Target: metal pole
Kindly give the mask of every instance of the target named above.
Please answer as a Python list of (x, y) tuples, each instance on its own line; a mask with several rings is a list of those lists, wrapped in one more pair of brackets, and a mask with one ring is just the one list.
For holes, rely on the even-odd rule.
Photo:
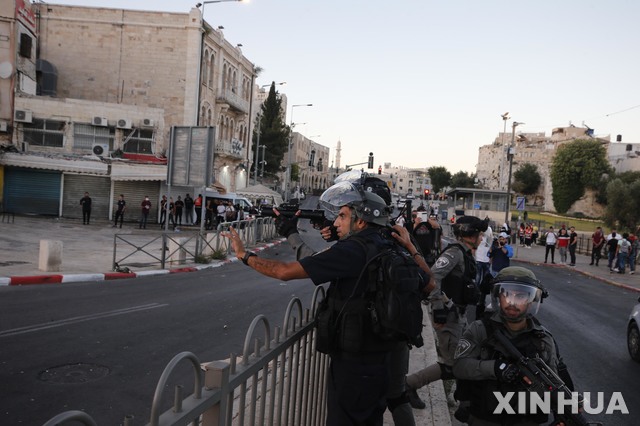
[(525, 123), (514, 122), (512, 124), (512, 136), (511, 143), (508, 149), (509, 168), (507, 186), (507, 205), (505, 211), (505, 223), (509, 224), (509, 217), (511, 198), (511, 183), (512, 169), (513, 159), (514, 153), (513, 153), (515, 138), (515, 128), (519, 125)]
[(261, 131), (261, 119), (262, 115), (258, 113), (257, 118), (258, 118), (257, 135), (255, 154), (254, 173), (254, 185), (257, 185), (257, 180), (259, 160), (259, 150), (260, 144), (259, 146)]

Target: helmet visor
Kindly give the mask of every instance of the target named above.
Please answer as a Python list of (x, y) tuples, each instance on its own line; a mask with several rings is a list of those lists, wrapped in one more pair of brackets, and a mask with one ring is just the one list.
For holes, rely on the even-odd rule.
[(503, 282), (499, 282), (494, 285), (493, 292), (493, 302), (497, 305), (493, 308), (499, 309), (508, 315), (510, 314), (514, 316), (514, 319), (518, 319), (527, 313), (535, 315), (537, 313), (541, 299), (542, 290), (534, 286), (519, 283)]
[(345, 181), (335, 184), (326, 190), (321, 196), (318, 203), (319, 207), (324, 210), (326, 218), (332, 221), (336, 219), (341, 208), (346, 205), (351, 205), (355, 202), (362, 202), (362, 196), (357, 189), (352, 183)]

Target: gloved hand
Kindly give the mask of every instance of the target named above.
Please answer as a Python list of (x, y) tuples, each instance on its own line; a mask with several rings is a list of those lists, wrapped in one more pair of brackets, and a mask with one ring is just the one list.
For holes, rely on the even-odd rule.
[(450, 312), (446, 309), (442, 308), (440, 309), (435, 309), (431, 312), (433, 312), (433, 322), (437, 324), (445, 324), (447, 320), (448, 312)]
[(275, 220), (276, 229), (279, 235), (284, 236), (282, 237), (288, 238), (291, 234), (298, 233), (297, 225), (298, 217), (294, 216), (290, 218), (287, 218), (282, 215), (278, 215)]
[(518, 366), (514, 364), (507, 362), (503, 360), (496, 360), (494, 366), (494, 370), (497, 380), (508, 383), (513, 383), (517, 381), (521, 376), (521, 372)]

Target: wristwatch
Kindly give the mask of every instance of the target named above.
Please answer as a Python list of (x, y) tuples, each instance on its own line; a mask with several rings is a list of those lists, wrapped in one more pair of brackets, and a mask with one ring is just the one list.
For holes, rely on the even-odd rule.
[(247, 251), (241, 260), (242, 260), (243, 263), (248, 266), (248, 259), (253, 256), (257, 256), (257, 254), (253, 252), (249, 251)]

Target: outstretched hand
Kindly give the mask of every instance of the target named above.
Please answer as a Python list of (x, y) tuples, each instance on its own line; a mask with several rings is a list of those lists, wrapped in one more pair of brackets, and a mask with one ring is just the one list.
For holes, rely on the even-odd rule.
[(246, 251), (244, 247), (243, 243), (240, 237), (235, 228), (231, 227), (228, 232), (221, 232), (221, 236), (229, 239), (231, 243), (231, 246), (236, 255), (236, 257), (241, 258), (243, 257)]

